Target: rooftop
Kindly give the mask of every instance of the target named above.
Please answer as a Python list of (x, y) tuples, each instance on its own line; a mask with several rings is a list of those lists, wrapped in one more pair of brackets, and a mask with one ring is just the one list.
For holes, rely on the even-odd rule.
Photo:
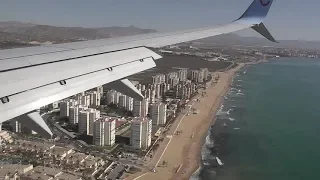
[(30, 141), (20, 140), (16, 140), (16, 143), (19, 145), (31, 148), (37, 149), (41, 149), (46, 150), (51, 149), (55, 147), (55, 144), (54, 144), (47, 142), (42, 142)]
[(56, 178), (53, 179), (56, 180), (81, 180), (80, 176), (79, 178), (80, 175), (75, 175), (67, 173), (63, 173)]
[(51, 149), (51, 153), (58, 155), (61, 155), (65, 153), (67, 154), (71, 153), (69, 152), (72, 151), (73, 148), (65, 147), (56, 147), (58, 146), (55, 147)]
[(13, 174), (17, 171), (21, 174), (25, 173), (29, 171), (33, 168), (33, 165), (29, 164), (30, 165), (24, 165), (12, 164), (8, 164), (6, 165), (0, 165), (0, 177), (4, 177), (5, 176), (9, 173)]

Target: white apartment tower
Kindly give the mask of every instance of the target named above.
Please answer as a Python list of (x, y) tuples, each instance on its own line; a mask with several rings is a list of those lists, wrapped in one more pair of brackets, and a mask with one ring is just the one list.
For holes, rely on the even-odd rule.
[(104, 121), (102, 121), (98, 120), (94, 122), (93, 144), (97, 146), (104, 146), (104, 142), (105, 126), (104, 128), (105, 124)]
[(110, 119), (105, 120), (105, 136), (104, 141), (105, 139), (105, 145), (109, 146), (113, 146), (115, 143), (115, 129), (116, 123), (115, 119), (110, 118)]
[(161, 93), (161, 88), (160, 84), (157, 84), (155, 88), (155, 95), (158, 100), (161, 96), (160, 91)]
[(133, 109), (133, 98), (132, 98), (128, 96), (127, 95), (126, 102), (126, 108), (128, 111), (132, 111)]
[(107, 101), (110, 105), (110, 103), (115, 103), (115, 101), (114, 96), (115, 96), (114, 93), (115, 95), (115, 91), (113, 90), (109, 90), (107, 93)]
[(138, 100), (134, 99), (133, 102), (133, 116), (136, 117), (140, 117), (141, 116), (142, 102)]
[(94, 122), (94, 128), (93, 141), (95, 145), (100, 146), (113, 146), (115, 143), (115, 120), (111, 118), (101, 118)]
[(126, 109), (126, 104), (127, 106), (126, 101), (126, 97), (127, 99), (126, 95), (120, 95), (119, 98), (119, 102), (118, 106), (121, 107), (122, 107)]
[(68, 117), (69, 115), (70, 102), (68, 101), (63, 101), (61, 102), (60, 103), (60, 117)]
[(92, 135), (94, 131), (94, 123), (96, 120), (96, 119), (100, 118), (100, 111), (95, 109), (90, 109), (92, 108), (88, 109), (89, 115), (89, 131), (87, 131), (87, 134)]
[(90, 105), (90, 95), (85, 95), (81, 97), (81, 103), (80, 104), (87, 107)]
[(88, 134), (89, 132), (89, 111), (83, 110), (79, 112), (79, 120), (78, 124), (79, 128), (78, 132), (81, 134), (85, 133)]
[(149, 99), (146, 99), (146, 98), (142, 100), (141, 109), (141, 117), (146, 117), (148, 113), (149, 103)]
[(79, 107), (77, 106), (71, 106), (69, 109), (69, 120), (71, 124), (78, 124), (78, 123)]
[(154, 103), (155, 102), (156, 94), (156, 90), (154, 89), (151, 90), (150, 99), (150, 103)]
[(152, 104), (151, 109), (151, 113), (150, 113), (152, 121), (152, 125), (154, 126), (158, 126), (160, 122), (159, 121), (160, 107), (160, 103), (155, 103), (157, 104)]
[(91, 106), (95, 107), (100, 105), (100, 94), (96, 91), (94, 91), (90, 93)]
[(101, 95), (102, 97), (103, 93), (103, 86), (99, 86), (96, 88), (97, 90), (96, 89), (97, 93)]
[(166, 122), (166, 117), (167, 105), (164, 103), (155, 103), (157, 104), (153, 104), (151, 108), (151, 117), (153, 126), (162, 125), (164, 125)]
[(166, 121), (167, 111), (167, 105), (165, 103), (161, 103), (159, 107), (159, 124), (161, 125), (165, 125)]
[(133, 148), (138, 149), (147, 149), (151, 144), (152, 125), (152, 120), (147, 118), (139, 117), (137, 117), (132, 120), (131, 129), (131, 135), (130, 142)]

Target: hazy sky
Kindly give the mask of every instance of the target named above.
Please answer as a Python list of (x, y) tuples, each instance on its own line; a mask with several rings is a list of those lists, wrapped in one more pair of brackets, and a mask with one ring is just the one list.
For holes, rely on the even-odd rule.
[[(0, 13), (0, 21), (19, 21), (43, 24), (65, 26), (97, 27), (112, 26), (126, 26), (133, 25), (138, 27), (155, 29), (161, 31), (166, 31), (207, 26), (229, 22), (239, 17), (250, 4), (253, 0), (1, 0)], [(270, 11), (265, 23), (268, 28), (277, 39), (292, 39), (315, 40), (320, 40), (320, 1), (316, 0), (275, 0)], [(246, 30), (240, 34), (252, 36), (257, 34), (250, 30)]]

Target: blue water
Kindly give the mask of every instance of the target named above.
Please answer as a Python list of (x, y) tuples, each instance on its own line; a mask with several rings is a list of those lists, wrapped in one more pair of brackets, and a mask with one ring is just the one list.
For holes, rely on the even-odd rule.
[[(234, 79), (232, 87), (225, 100), (217, 116), (217, 122), (210, 128), (202, 153), (203, 167), (190, 179), (207, 180), (286, 180), (320, 179), (319, 162), (320, 164), (320, 59), (302, 59), (286, 58), (265, 63), (250, 66), (241, 70)], [(219, 166), (214, 158), (217, 156), (223, 161), (224, 166)]]

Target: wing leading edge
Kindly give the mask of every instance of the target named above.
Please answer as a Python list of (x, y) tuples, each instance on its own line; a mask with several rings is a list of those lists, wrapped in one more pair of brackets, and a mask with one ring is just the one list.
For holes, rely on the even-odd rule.
[(34, 114), (33, 110), (48, 104), (90, 89), (110, 82), (110, 86), (127, 95), (140, 99), (142, 96), (139, 92), (125, 77), (151, 68), (155, 66), (154, 60), (162, 57), (146, 47), (158, 47), (190, 41), (232, 32), (247, 28), (252, 28), (271, 41), (275, 40), (262, 22), (267, 15), (273, 0), (255, 0), (240, 18), (228, 24), (218, 26), (171, 33), (156, 33), (116, 38), (61, 44), (46, 46), (5, 50), (0, 51), (0, 82), (1, 86), (0, 93), (0, 123), (13, 118), (24, 116), (41, 125), (42, 129), (49, 132), (49, 128), (45, 127), (43, 120)]

